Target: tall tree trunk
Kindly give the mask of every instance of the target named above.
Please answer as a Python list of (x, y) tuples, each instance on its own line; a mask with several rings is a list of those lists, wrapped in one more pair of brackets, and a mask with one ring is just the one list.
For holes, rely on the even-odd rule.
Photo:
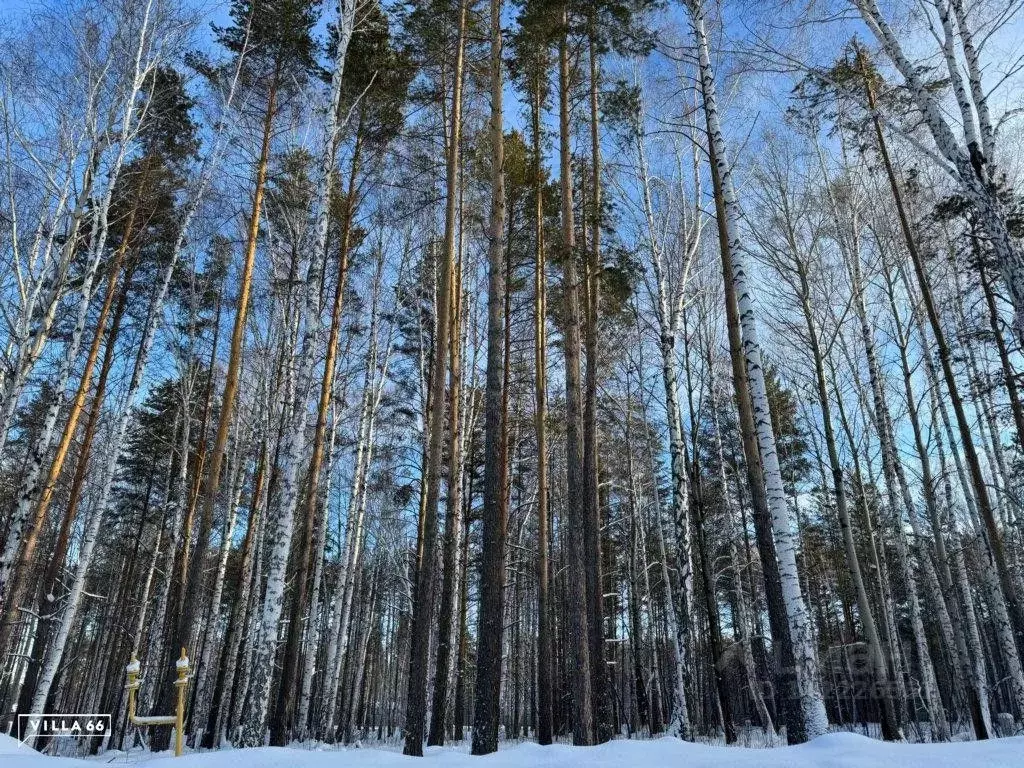
[[(652, 523), (655, 531), (658, 560), (663, 588), (665, 592), (664, 609), (672, 651), (671, 658), (673, 663), (672, 694), (669, 729), (669, 734), (684, 739), (689, 732), (689, 720), (686, 693), (687, 668), (683, 665), (687, 658), (684, 649), (689, 637), (685, 625), (681, 624), (677, 612), (679, 585), (672, 577), (664, 527), (659, 482), (658, 464), (650, 441), (648, 441), (648, 458), (652, 479), (652, 495), (654, 519)], [(642, 381), (642, 369), (638, 363), (637, 375)], [(640, 340), (639, 316), (637, 316), (638, 344)], [(644, 409), (646, 415), (647, 407), (645, 402)], [(651, 592), (648, 584), (647, 593)]]
[(35, 639), (32, 656), (23, 681), (18, 711), (26, 712), (34, 693), (46, 650), (60, 612), (54, 602), (60, 589), (60, 578), (71, 543), (74, 525), (87, 480), (93, 445), (105, 399), (107, 382), (114, 362), (114, 355), (131, 283), (131, 274), (128, 274), (113, 316), (91, 406), (87, 418), (68, 499), (55, 542), (42, 578), (37, 587), (37, 602), (41, 614), (43, 606), (52, 606), (54, 614), (40, 623)]
[(150, 305), (128, 387), (116, 418), (104, 467), (101, 471), (101, 486), (91, 518), (84, 531), (74, 579), (54, 637), (47, 651), (33, 698), (31, 712), (45, 712), (50, 689), (57, 673), (69, 636), (84, 594), (85, 579), (109, 499), (118, 461), (122, 453), (135, 399), (140, 389), (155, 336), (163, 314), (163, 307), (188, 225), (195, 207), (191, 207), (185, 216), (170, 258), (160, 278), (157, 289)]
[(979, 277), (985, 299), (991, 333), (996, 344), (1002, 370), (1003, 380), (1017, 436), (1017, 444), (1024, 449), (1024, 408), (1017, 383), (1017, 373), (1010, 359), (1010, 354), (1004, 337), (1001, 319), (997, 307), (992, 282), (987, 275), (984, 265), (978, 235), (972, 231), (972, 245), (979, 259)]
[(934, 608), (942, 639), (952, 666), (955, 686), (961, 694), (965, 688), (975, 733), (978, 738), (987, 738), (988, 723), (980, 698), (985, 693), (978, 686), (971, 669), (963, 634), (954, 627), (952, 616), (956, 614), (953, 580), (941, 525), (935, 484), (912, 381), (912, 370), (908, 356), (910, 341), (899, 315), (895, 301), (893, 280), (886, 270), (887, 292), (896, 330), (896, 340), (903, 376), (905, 397), (916, 448), (920, 459), (922, 494), (932, 527), (938, 573), (931, 560), (932, 555), (913, 515), (910, 519), (928, 591), (928, 596)]
[(733, 630), (742, 646), (744, 672), (758, 716), (767, 734), (774, 731), (772, 716), (766, 704), (753, 653), (753, 635), (755, 630), (751, 617), (751, 610), (744, 587), (743, 568), (737, 546), (739, 533), (727, 476), (716, 394), (716, 387), (712, 357), (708, 351), (708, 368), (712, 375), (709, 384), (709, 408), (712, 415), (712, 421), (715, 452), (719, 468), (719, 479), (726, 518), (725, 522), (730, 556), (730, 563), (734, 572), (734, 587), (738, 624)]
[[(945, 39), (941, 42), (951, 83), (963, 116), (962, 125), (967, 146), (965, 152), (955, 136), (952, 123), (944, 116), (944, 107), (926, 83), (920, 70), (907, 59), (898, 36), (883, 17), (876, 0), (853, 0), (866, 24), (905, 81), (909, 95), (918, 109), (939, 153), (932, 155), (957, 182), (977, 212), (979, 222), (985, 231), (1015, 310), (1015, 329), (1019, 340), (1024, 338), (1024, 256), (1013, 241), (999, 190), (991, 181), (994, 168), (994, 132), (988, 124), (987, 105), (980, 81), (980, 69), (963, 9), (954, 5), (967, 59), (972, 92), (981, 117), (983, 135), (981, 147), (953, 46), (951, 23), (946, 2), (936, 3), (944, 26)], [(878, 112), (872, 102), (872, 119), (879, 131)], [(1011, 616), (1020, 629), (1015, 599)], [(996, 554), (997, 567), (1002, 569), (1001, 556)], [(979, 498), (979, 507), (985, 506)]]
[[(893, 700), (886, 661), (868, 596), (854, 539), (845, 486), (845, 474), (840, 460), (832, 422), (831, 409), (820, 341), (810, 302), (810, 287), (805, 263), (799, 259), (799, 254), (794, 251), (793, 255), (797, 260), (801, 307), (807, 330), (814, 365), (820, 411), (836, 506), (848, 568), (855, 592), (859, 617), (866, 645), (875, 690), (879, 692), (881, 708), (883, 739), (890, 741), (902, 740), (903, 736)], [(791, 239), (791, 247), (796, 241)]]
[(181, 589), (182, 605), (175, 634), (178, 645), (185, 648), (191, 639), (200, 607), (205, 553), (220, 487), (220, 476), (229, 435), (240, 378), (243, 349), (264, 193), (269, 159), (280, 73), (275, 70), (270, 86), (262, 127), (260, 156), (257, 161), (253, 199), (249, 218), (245, 253), (234, 322), (229, 360), (219, 414), (218, 428), (202, 490), (202, 509), (197, 541), (197, 551), (191, 556)]
[[(782, 599), (785, 609), (794, 661), (797, 690), (803, 715), (803, 733), (787, 733), (791, 742), (815, 737), (828, 731), (828, 720), (817, 676), (816, 651), (796, 565), (797, 534), (794, 530), (793, 512), (788, 505), (782, 480), (766, 386), (746, 253), (739, 238), (739, 208), (731, 182), (731, 174), (717, 108), (716, 83), (706, 34), (703, 0), (687, 0), (698, 49), (700, 77), (708, 135), (723, 262), (730, 272), (725, 278), (735, 292), (752, 412), (765, 485), (767, 506), (771, 513)], [(769, 561), (762, 566), (767, 570), (771, 567)]]
[(505, 552), (508, 519), (507, 482), (507, 444), (506, 273), (504, 234), (506, 209), (504, 175), (503, 94), (501, 19), (502, 0), (490, 0), (490, 94), (491, 110), (489, 130), (491, 157), (491, 204), (488, 237), (487, 357), (485, 395), (485, 454), (488, 458), (484, 470), (483, 543), (481, 558), (479, 623), (472, 754), (481, 756), (498, 750), (500, 691), (502, 673), (505, 571)]
[[(288, 361), (296, 364), (291, 396), (287, 401), (287, 422), (283, 440), (278, 509), (272, 522), (267, 585), (263, 601), (261, 635), (253, 669), (254, 688), (251, 692), (250, 712), (241, 739), (243, 746), (257, 746), (263, 742), (263, 731), (270, 706), (270, 693), (279, 624), (284, 602), (286, 572), (294, 531), (294, 522), (300, 494), (299, 469), (307, 439), (307, 397), (312, 386), (313, 372), (319, 347), (322, 322), (320, 301), (327, 258), (327, 239), (332, 207), (332, 190), (335, 173), (337, 145), (343, 122), (338, 116), (348, 47), (354, 31), (356, 2), (345, 0), (337, 4), (335, 53), (330, 98), (325, 106), (323, 142), (319, 159), (317, 193), (313, 198), (314, 242), (300, 290), (296, 326), (302, 329), (297, 358)], [(285, 704), (294, 711), (294, 690), (285, 692)], [(271, 733), (274, 743), (286, 738), (283, 727)], [(303, 573), (298, 590), (304, 602), (307, 578)]]
[(382, 252), (376, 263), (370, 305), (369, 345), (366, 354), (364, 381), (356, 438), (356, 456), (346, 520), (346, 539), (340, 557), (341, 572), (331, 616), (329, 633), (331, 638), (325, 658), (325, 676), (320, 698), (327, 700), (322, 717), (323, 737), (332, 742), (336, 736), (338, 688), (347, 654), (353, 604), (358, 591), (358, 582), (362, 567), (369, 472), (375, 448), (375, 431), (376, 417), (386, 380), (390, 351), (390, 341), (381, 363), (378, 342), (378, 327), (384, 260)]
[(446, 162), (446, 200), (443, 250), (438, 268), (440, 284), (435, 306), (437, 321), (434, 352), (431, 363), (428, 398), (430, 406), (427, 422), (427, 447), (424, 459), (422, 534), (419, 541), (416, 568), (407, 695), (404, 755), (422, 756), (426, 716), (429, 651), (436, 579), (437, 511), (441, 480), (442, 445), (445, 425), (445, 380), (448, 357), (445, 347), (450, 338), (451, 296), (455, 248), (462, 119), (463, 76), (468, 0), (459, 0), (458, 21), (458, 38), (453, 79), (452, 112)]
[(463, 526), (461, 493), (463, 465), (462, 399), (463, 395), (461, 350), (463, 338), (463, 302), (462, 294), (463, 256), (461, 246), (458, 261), (451, 267), (456, 271), (453, 277), (451, 338), (449, 342), (449, 415), (450, 429), (448, 449), (449, 458), (442, 565), (442, 588), (434, 681), (434, 694), (427, 742), (428, 746), (442, 746), (449, 712), (449, 693), (455, 632), (455, 613), (459, 584), (459, 565), (458, 558)]
[[(74, 207), (69, 211), (70, 221), (64, 234), (65, 239), (57, 259), (52, 256), (55, 243), (60, 233), (57, 225), (66, 209), (74, 177), (69, 173), (59, 193), (51, 217), (41, 215), (34, 238), (33, 253), (41, 252), (39, 262), (50, 267), (42, 275), (19, 319), (19, 330), (24, 339), (19, 346), (12, 374), (0, 372), (0, 457), (4, 454), (12, 422), (25, 386), (45, 348), (67, 288), (68, 269), (80, 243), (80, 232), (87, 213), (95, 217), (98, 213), (93, 197), (95, 181), (106, 142), (94, 138), (90, 145)], [(95, 104), (91, 97), (86, 112), (95, 118)], [(43, 243), (43, 231), (48, 225), (49, 230)], [(92, 131), (97, 130), (93, 119), (89, 124)]]
[[(935, 340), (940, 364), (947, 389), (952, 403), (977, 509), (983, 523), (1013, 632), (1019, 643), (1024, 634), (1024, 614), (1013, 577), (1008, 566), (1002, 535), (997, 522), (971, 430), (953, 371), (950, 351), (935, 304), (925, 266), (904, 205), (902, 192), (889, 153), (883, 130), (876, 113), (872, 117), (877, 148), (882, 158), (892, 193), (902, 234), (911, 259), (933, 336)], [(876, 109), (874, 90), (868, 74), (866, 55), (858, 49), (859, 64), (864, 75), (865, 90), (870, 108)], [(1016, 303), (1018, 334), (1024, 333), (1024, 277), (1016, 288), (1021, 292), (1021, 300)]]
[(121, 126), (117, 141), (118, 152), (108, 173), (108, 186), (101, 200), (92, 202), (96, 205), (89, 239), (85, 270), (81, 280), (80, 294), (75, 313), (75, 321), (55, 378), (54, 395), (50, 398), (39, 435), (30, 451), (26, 468), (18, 488), (14, 512), (7, 526), (7, 533), (0, 555), (0, 600), (7, 607), (15, 566), (30, 512), (37, 502), (44, 488), (40, 478), (43, 462), (52, 445), (57, 418), (67, 398), (69, 381), (87, 323), (96, 274), (103, 258), (109, 229), (108, 217), (117, 180), (129, 153), (133, 132), (137, 129), (139, 106), (136, 102), (143, 88), (146, 75), (153, 62), (143, 60), (152, 43), (150, 21), (153, 0), (147, 0), (142, 16), (134, 58), (134, 67), (119, 115)]
[[(332, 305), (330, 327), (320, 389), (311, 455), (302, 509), (303, 537), (300, 543), (299, 560), (283, 659), (284, 664), (278, 690), (278, 697), (270, 726), (272, 744), (283, 746), (292, 730), (300, 741), (305, 737), (307, 723), (296, 719), (303, 626), (303, 616), (307, 609), (307, 593), (310, 587), (310, 570), (313, 566), (314, 532), (317, 527), (317, 511), (320, 498), (319, 487), (326, 439), (327, 423), (333, 392), (340, 330), (347, 276), (352, 223), (356, 204), (356, 183), (362, 148), (361, 131), (357, 131), (347, 188), (344, 194), (336, 283)], [(337, 112), (338, 104), (336, 99), (327, 107)], [(333, 156), (336, 150), (331, 149), (333, 172)]]
[[(14, 568), (3, 614), (0, 618), (0, 649), (6, 648), (10, 631), (17, 619), (17, 613), (28, 592), (28, 575), (35, 558), (35, 552), (41, 530), (72, 442), (92, 384), (92, 375), (107, 328), (107, 322), (117, 291), (122, 266), (132, 240), (140, 200), (146, 187), (148, 164), (144, 168), (140, 188), (129, 212), (122, 241), (116, 249), (107, 271), (107, 286), (78, 388), (72, 400), (64, 428), (29, 524), (23, 535), (20, 555)], [(112, 328), (112, 336), (106, 348), (111, 349), (115, 341), (116, 331)], [(130, 282), (130, 272), (125, 281), (124, 297)], [(124, 299), (119, 302), (122, 313)], [(119, 327), (119, 318), (114, 325)]]
[(265, 435), (260, 444), (255, 473), (252, 480), (247, 527), (242, 546), (242, 559), (239, 580), (239, 590), (230, 616), (210, 711), (215, 712), (214, 727), (204, 734), (204, 747), (219, 747), (225, 734), (227, 720), (231, 710), (231, 696), (236, 675), (238, 654), (243, 638), (243, 626), (252, 586), (255, 551), (259, 544), (261, 525), (261, 500), (265, 486), (266, 467), (268, 459), (268, 442)]
[(559, 43), (559, 107), (561, 218), (564, 297), (563, 333), (566, 395), (566, 458), (567, 474), (566, 537), (567, 633), (572, 676), (573, 744), (588, 745), (594, 741), (594, 723), (587, 602), (586, 526), (586, 482), (583, 475), (582, 400), (580, 385), (580, 320), (579, 291), (581, 287), (577, 274), (571, 157), (570, 106), (570, 71), (568, 30), (569, 10), (566, 2), (562, 8), (563, 33)]
[(535, 342), (534, 351), (535, 427), (537, 450), (537, 497), (538, 533), (537, 546), (538, 622), (537, 651), (537, 741), (542, 745), (551, 744), (553, 739), (553, 697), (552, 636), (549, 551), (550, 545), (550, 523), (547, 438), (547, 323), (543, 181), (541, 160), (540, 97), (540, 85), (535, 83), (531, 107), (533, 161), (534, 229), (534, 326)]
[(669, 620), (676, 655), (677, 675), (670, 732), (685, 739), (690, 737), (690, 719), (686, 697), (686, 681), (692, 673), (689, 626), (691, 619), (692, 571), (688, 513), (689, 505), (685, 449), (678, 389), (676, 351), (680, 303), (671, 292), (678, 291), (681, 297), (686, 290), (685, 269), (681, 286), (670, 286), (661, 242), (658, 238), (649, 180), (642, 110), (638, 110), (636, 129), (637, 157), (644, 211), (652, 254), (652, 262), (657, 290), (656, 314), (660, 332), (659, 347), (665, 396), (665, 408), (668, 425), (672, 496), (671, 517), (675, 529), (676, 543), (677, 585), (667, 580)]
[(583, 415), (583, 460), (584, 502), (586, 527), (585, 554), (587, 563), (588, 619), (588, 633), (590, 648), (592, 706), (596, 743), (604, 743), (614, 737), (613, 700), (608, 669), (605, 660), (604, 619), (604, 591), (601, 546), (601, 514), (598, 492), (598, 451), (597, 402), (598, 360), (598, 325), (600, 312), (601, 258), (601, 208), (602, 204), (599, 93), (599, 68), (595, 37), (596, 19), (591, 11), (588, 47), (589, 80), (588, 84), (591, 151), (591, 170), (589, 212), (590, 241), (586, 253), (586, 264), (583, 291), (585, 299), (585, 321), (584, 344), (586, 356)]

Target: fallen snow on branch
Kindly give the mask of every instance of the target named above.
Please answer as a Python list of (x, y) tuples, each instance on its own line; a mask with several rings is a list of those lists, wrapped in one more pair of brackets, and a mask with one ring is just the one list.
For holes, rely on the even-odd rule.
[(766, 749), (712, 746), (687, 743), (669, 737), (653, 740), (619, 740), (595, 747), (574, 747), (562, 744), (544, 747), (531, 743), (512, 744), (487, 757), (474, 757), (457, 748), (428, 748), (424, 758), (406, 757), (396, 752), (367, 748), (309, 750), (286, 748), (229, 749), (171, 757), (169, 752), (156, 755), (113, 752), (90, 760), (44, 756), (0, 734), (0, 765), (4, 768), (96, 768), (98, 762), (105, 764), (130, 764), (139, 768), (415, 768), (639, 768), (962, 768), (996, 768), (1024, 766), (1024, 736), (969, 743), (892, 744), (849, 733), (830, 733), (801, 746)]

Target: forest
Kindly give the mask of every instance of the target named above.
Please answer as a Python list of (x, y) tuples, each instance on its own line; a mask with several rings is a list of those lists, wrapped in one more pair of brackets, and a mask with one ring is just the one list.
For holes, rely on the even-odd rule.
[[(179, 736), (189, 751), (270, 746), (376, 746), (416, 757), (445, 744), (482, 756), (523, 741), (582, 746), (666, 736), (720, 746), (785, 747), (842, 730), (888, 742), (976, 742), (1024, 734), (1024, 205), (1016, 186), (1024, 158), (1024, 1), (994, 0), (12, 0), (0, 7), (0, 711), (13, 738), (21, 713), (109, 713), (103, 738), (37, 740), (31, 747), (62, 755), (168, 750)], [(137, 723), (125, 670), (140, 670), (138, 714), (174, 712), (177, 670), (187, 669), (183, 728)]]

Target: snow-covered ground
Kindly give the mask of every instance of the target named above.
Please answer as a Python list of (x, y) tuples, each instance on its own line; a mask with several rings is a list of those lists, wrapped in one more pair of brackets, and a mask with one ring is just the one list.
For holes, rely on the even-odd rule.
[(96, 768), (97, 763), (130, 764), (138, 768), (415, 768), (646, 768), (963, 768), (999, 768), (1024, 765), (1024, 737), (940, 744), (889, 744), (850, 733), (832, 733), (801, 746), (767, 749), (711, 746), (687, 743), (669, 737), (653, 740), (619, 740), (595, 747), (573, 747), (565, 745), (542, 747), (532, 743), (513, 744), (488, 757), (473, 757), (458, 749), (429, 749), (425, 758), (408, 758), (396, 752), (368, 748), (311, 750), (287, 748), (267, 748), (206, 752), (175, 758), (168, 753), (149, 755), (111, 753), (89, 760), (43, 756), (0, 734), (0, 767), (5, 768)]

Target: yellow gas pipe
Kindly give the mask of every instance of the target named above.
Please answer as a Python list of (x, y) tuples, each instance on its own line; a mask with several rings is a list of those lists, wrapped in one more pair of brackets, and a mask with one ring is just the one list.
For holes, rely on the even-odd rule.
[(183, 749), (186, 691), (188, 684), (189, 660), (183, 647), (180, 657), (175, 663), (177, 678), (174, 683), (177, 693), (176, 713), (172, 715), (156, 716), (136, 716), (136, 694), (141, 685), (140, 675), (141, 666), (134, 651), (130, 663), (126, 666), (128, 699), (128, 718), (131, 723), (138, 726), (173, 725), (175, 729), (175, 756), (181, 756)]

